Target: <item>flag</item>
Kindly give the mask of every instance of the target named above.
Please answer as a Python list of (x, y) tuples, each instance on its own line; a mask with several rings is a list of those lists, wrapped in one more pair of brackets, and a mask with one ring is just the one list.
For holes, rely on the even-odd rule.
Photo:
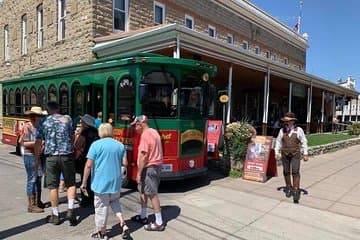
[(295, 32), (300, 33), (300, 16), (299, 16), (295, 25), (293, 29), (295, 30), (293, 31), (297, 31)]

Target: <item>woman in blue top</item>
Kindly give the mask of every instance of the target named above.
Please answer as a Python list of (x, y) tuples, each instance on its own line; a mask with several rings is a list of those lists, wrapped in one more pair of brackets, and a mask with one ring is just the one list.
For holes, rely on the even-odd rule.
[(123, 238), (126, 239), (129, 237), (129, 230), (122, 216), (120, 201), (119, 202), (122, 182), (122, 167), (127, 167), (127, 160), (125, 147), (122, 143), (114, 139), (113, 138), (113, 129), (110, 123), (105, 123), (100, 125), (99, 130), (99, 135), (100, 139), (92, 143), (87, 155), (87, 161), (84, 170), (84, 174), (80, 188), (86, 196), (86, 190), (87, 180), (91, 171), (91, 188), (94, 193), (95, 223), (97, 230), (92, 236), (92, 238), (106, 238), (106, 227), (108, 215), (108, 210), (110, 205), (115, 215), (119, 218), (120, 227), (123, 231)]

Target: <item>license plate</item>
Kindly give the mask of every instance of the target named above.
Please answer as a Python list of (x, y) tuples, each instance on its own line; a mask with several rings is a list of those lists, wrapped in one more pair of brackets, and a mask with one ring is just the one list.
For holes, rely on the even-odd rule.
[(161, 168), (162, 172), (172, 172), (173, 171), (173, 167), (172, 164), (163, 164)]

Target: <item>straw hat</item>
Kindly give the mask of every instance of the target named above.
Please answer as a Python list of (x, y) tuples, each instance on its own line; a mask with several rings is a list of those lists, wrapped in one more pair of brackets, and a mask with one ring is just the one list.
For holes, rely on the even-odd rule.
[(281, 120), (285, 122), (288, 121), (297, 121), (297, 118), (295, 118), (295, 114), (291, 112), (287, 112)]
[(95, 127), (95, 125), (94, 121), (95, 121), (94, 117), (90, 116), (92, 115), (86, 114), (80, 118), (82, 122), (86, 124), (86, 125), (91, 127)]
[(34, 106), (32, 107), (31, 108), (31, 109), (27, 111), (25, 111), (25, 115), (32, 115), (30, 114), (37, 115), (41, 115), (39, 116), (43, 115), (43, 110), (40, 108), (42, 107)]

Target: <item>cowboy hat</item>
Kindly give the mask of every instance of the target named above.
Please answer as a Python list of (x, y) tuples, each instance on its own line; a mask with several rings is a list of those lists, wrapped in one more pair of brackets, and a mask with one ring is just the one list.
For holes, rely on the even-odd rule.
[(31, 109), (27, 111), (25, 111), (25, 115), (41, 115), (39, 116), (43, 115), (43, 110), (40, 108), (42, 107), (34, 106), (32, 107), (31, 108)]
[(95, 125), (94, 121), (95, 121), (94, 117), (90, 116), (92, 115), (86, 114), (84, 116), (80, 117), (81, 121), (86, 124), (86, 125), (91, 127), (95, 127)]
[(295, 118), (295, 114), (291, 112), (287, 112), (281, 120), (285, 122), (288, 121), (297, 121), (297, 118)]

